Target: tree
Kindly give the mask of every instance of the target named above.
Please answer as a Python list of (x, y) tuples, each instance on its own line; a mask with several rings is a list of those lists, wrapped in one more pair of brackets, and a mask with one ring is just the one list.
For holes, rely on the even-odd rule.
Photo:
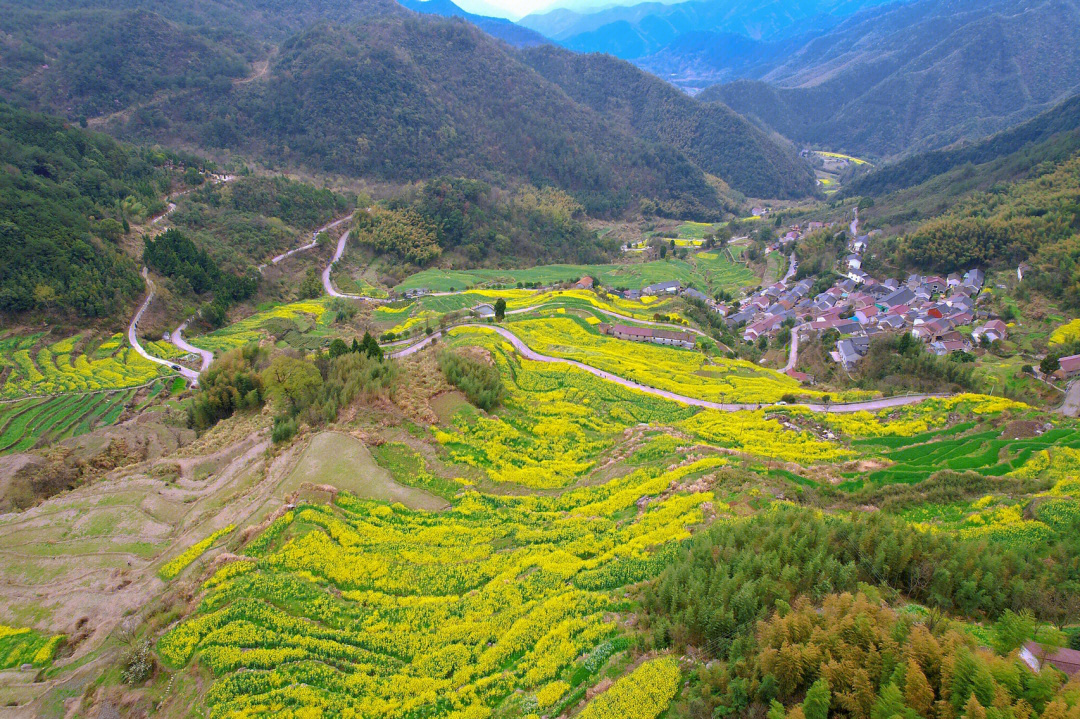
[(299, 359), (280, 354), (262, 373), (261, 377), (268, 394), (276, 403), (285, 404), (288, 411), (294, 413), (308, 404), (322, 386), (322, 377), (314, 365)]
[(872, 709), (871, 715), (873, 719), (891, 719), (898, 717), (905, 719), (914, 719), (914, 713), (911, 709), (905, 706), (902, 694), (894, 683), (890, 683), (882, 689)]
[(827, 719), (831, 700), (831, 694), (830, 687), (826, 679), (823, 677), (815, 681), (808, 691), (802, 705), (804, 714), (807, 719)]
[(987, 714), (985, 709), (972, 692), (965, 706), (963, 715), (964, 719), (986, 719)]
[(502, 321), (505, 316), (506, 306), (506, 302), (504, 298), (499, 298), (496, 302), (494, 308), (496, 321)]
[(377, 342), (369, 332), (365, 331), (363, 338), (353, 351), (365, 354), (368, 358), (373, 358), (380, 362), (383, 358), (383, 353)]
[(1055, 354), (1048, 354), (1040, 363), (1040, 369), (1044, 375), (1052, 374), (1060, 368), (1060, 364), (1059, 357)]
[(349, 352), (349, 347), (341, 338), (336, 338), (330, 343), (329, 350), (329, 357), (332, 359), (345, 354)]
[(323, 291), (321, 282), (314, 268), (309, 268), (299, 288), (299, 297), (302, 299), (314, 299), (320, 297)]
[(913, 659), (909, 659), (905, 670), (904, 702), (913, 709), (925, 719), (931, 719), (934, 700), (934, 693), (919, 664)]
[(1007, 654), (1020, 646), (1034, 635), (1036, 627), (1036, 621), (1030, 610), (1022, 610), (1019, 614), (1007, 609), (1003, 614), (993, 625), (993, 639), (994, 647), (1000, 654)]

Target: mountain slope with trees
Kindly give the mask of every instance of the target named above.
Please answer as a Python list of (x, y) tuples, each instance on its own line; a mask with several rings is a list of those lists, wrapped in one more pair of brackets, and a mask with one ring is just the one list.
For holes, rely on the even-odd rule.
[(677, 147), (705, 171), (721, 178), (747, 195), (791, 198), (809, 195), (815, 190), (812, 170), (796, 154), (721, 104), (699, 102), (627, 62), (606, 55), (578, 55), (551, 45), (523, 51), (526, 61), (542, 75), (562, 88), (576, 101), (592, 108), (624, 132)]
[(0, 173), (0, 313), (11, 315), (34, 310), (48, 314), (96, 318), (110, 317), (125, 312), (144, 287), (134, 262), (122, 253), (117, 243), (130, 222), (142, 222), (165, 207), (162, 198), (170, 185), (172, 173), (167, 167), (183, 162), (175, 154), (127, 147), (108, 137), (66, 126), (62, 121), (0, 103), (0, 163), (6, 170)]
[(757, 80), (743, 80), (704, 90), (701, 99), (721, 101), (796, 141), (874, 157), (894, 157), (985, 136), (1035, 116), (1080, 91), (1080, 4), (1075, 0), (1041, 0), (1033, 3), (1003, 0), (975, 4), (956, 0), (922, 0), (859, 13), (807, 45)]

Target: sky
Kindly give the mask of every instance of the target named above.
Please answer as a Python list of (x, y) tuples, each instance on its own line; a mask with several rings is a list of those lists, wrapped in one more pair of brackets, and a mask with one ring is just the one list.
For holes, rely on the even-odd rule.
[[(457, 5), (469, 12), (482, 15), (508, 18), (515, 21), (531, 13), (542, 12), (561, 7), (586, 12), (590, 12), (617, 5), (634, 5), (647, 0), (453, 0)], [(659, 0), (663, 2), (671, 2), (680, 0)]]

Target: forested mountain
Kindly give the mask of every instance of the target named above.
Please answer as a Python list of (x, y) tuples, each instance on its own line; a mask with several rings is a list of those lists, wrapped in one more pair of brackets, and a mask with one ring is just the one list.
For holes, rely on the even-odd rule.
[(989, 191), (974, 193), (941, 216), (924, 223), (902, 238), (897, 248), (898, 259), (905, 264), (946, 272), (973, 266), (1015, 265), (1026, 260), (1033, 264), (1037, 271), (1030, 273), (1032, 282), (1045, 292), (1062, 300), (1070, 307), (1080, 307), (1080, 280), (1074, 270), (1080, 260), (1080, 152), (1047, 173), (1023, 182), (996, 186)]
[(134, 263), (120, 251), (116, 244), (129, 220), (141, 222), (165, 207), (161, 199), (171, 183), (169, 165), (181, 161), (173, 154), (127, 147), (110, 138), (68, 127), (59, 120), (0, 103), (0, 184), (0, 313), (19, 313), (32, 310), (84, 317), (107, 317), (121, 312), (141, 292), (143, 285)]
[(152, 98), (158, 91), (225, 85), (249, 72), (248, 64), (238, 51), (254, 52), (254, 42), (223, 32), (212, 38), (165, 19), (162, 15), (144, 10), (105, 11), (101, 10), (46, 14), (11, 6), (0, 8), (0, 26), (8, 35), (0, 46), (0, 59), (5, 69), (0, 75), (0, 92), (28, 106), (57, 111), (73, 118), (106, 114)]
[[(620, 123), (605, 104), (542, 77), (511, 48), (462, 20), (414, 13), (389, 0), (367, 2), (340, 8), (325, 1), (294, 6), (269, 0), (197, 0), (174, 12), (156, 0), (84, 0), (63, 11), (51, 0), (32, 10), (26, 0), (9, 0), (0, 27), (7, 33), (0, 48), (7, 63), (0, 77), (0, 93), (22, 104), (93, 124), (127, 139), (231, 150), (294, 167), (405, 183), (446, 175), (478, 178), (497, 184), (553, 184), (573, 194), (591, 213), (621, 212), (647, 197), (670, 215), (719, 218), (724, 204), (702, 169), (744, 194), (765, 197), (805, 196), (814, 190), (806, 172), (780, 143), (723, 109), (702, 109), (635, 70), (593, 59), (597, 75), (633, 84), (648, 121)], [(455, 12), (448, 0), (431, 0), (439, 13)], [(525, 45), (534, 40), (515, 31)]]
[(743, 192), (753, 196), (799, 197), (813, 193), (814, 179), (811, 170), (792, 150), (783, 146), (722, 104), (698, 102), (671, 86), (624, 61), (605, 55), (578, 55), (551, 45), (524, 51), (525, 60), (546, 78), (562, 87), (571, 98), (596, 110), (623, 132), (677, 147), (706, 172), (720, 177)]
[[(237, 149), (318, 170), (404, 181), (447, 175), (477, 177), (499, 183), (521, 179), (537, 184), (554, 184), (573, 194), (591, 212), (620, 211), (638, 197), (654, 198), (676, 214), (706, 216), (719, 211), (719, 199), (701, 171), (676, 149), (618, 129), (594, 110), (572, 101), (561, 88), (543, 78), (500, 43), (464, 23), (425, 17), (374, 19), (355, 27), (317, 26), (283, 43), (266, 80), (189, 94), (184, 100), (137, 111), (118, 130), (131, 136), (166, 141), (180, 137), (189, 142)], [(792, 193), (788, 168), (765, 166), (753, 185), (744, 185), (742, 176), (720, 176), (735, 188), (764, 195)], [(756, 145), (743, 149), (744, 135), (731, 138), (730, 151), (756, 157), (771, 140), (758, 133)]]
[(891, 157), (984, 136), (1028, 119), (1080, 91), (1080, 4), (1075, 0), (997, 0), (975, 4), (962, 0), (921, 0), (858, 14), (803, 47), (757, 81), (742, 80), (703, 91), (702, 99), (722, 101), (744, 115), (752, 116), (791, 139), (860, 155)]
[[(845, 190), (846, 196), (876, 196), (914, 187), (958, 168), (964, 168), (964, 175), (983, 174), (990, 183), (1025, 175), (1041, 164), (1060, 162), (1080, 150), (1080, 96), (1077, 96), (1026, 122), (968, 146), (922, 153), (883, 167), (858, 179)], [(983, 166), (976, 171), (975, 165)]]
[(545, 44), (549, 41), (538, 32), (516, 24), (503, 18), (483, 16), (467, 12), (449, 0), (401, 0), (401, 5), (416, 12), (441, 16), (461, 18), (476, 26), (488, 34), (516, 47), (527, 47)]

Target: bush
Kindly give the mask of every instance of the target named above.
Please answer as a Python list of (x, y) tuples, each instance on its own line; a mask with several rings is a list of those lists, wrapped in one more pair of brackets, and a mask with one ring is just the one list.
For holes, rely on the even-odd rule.
[(291, 439), (295, 434), (297, 430), (297, 424), (295, 419), (287, 416), (279, 416), (275, 418), (272, 433), (272, 441), (275, 443), (282, 443)]
[(134, 646), (124, 659), (124, 667), (121, 672), (122, 680), (128, 684), (139, 684), (147, 680), (154, 671), (154, 660), (150, 640), (143, 640)]
[(504, 391), (501, 376), (497, 368), (482, 362), (459, 355), (449, 350), (443, 350), (438, 355), (439, 366), (449, 382), (463, 392), (472, 404), (484, 410), (491, 410), (501, 401)]
[(205, 430), (237, 411), (260, 407), (264, 401), (263, 384), (258, 370), (266, 361), (266, 353), (256, 345), (249, 345), (228, 352), (216, 361), (201, 377), (199, 391), (188, 410), (189, 426), (199, 430)]

